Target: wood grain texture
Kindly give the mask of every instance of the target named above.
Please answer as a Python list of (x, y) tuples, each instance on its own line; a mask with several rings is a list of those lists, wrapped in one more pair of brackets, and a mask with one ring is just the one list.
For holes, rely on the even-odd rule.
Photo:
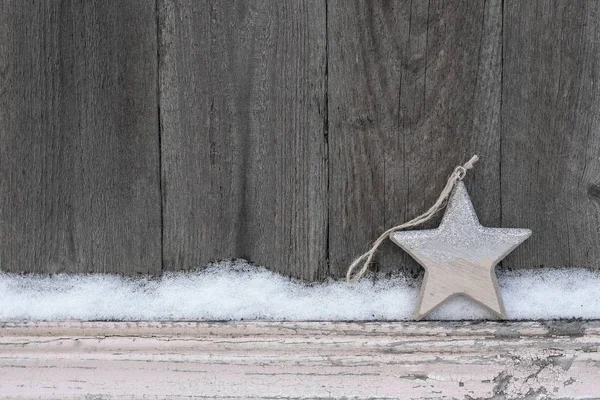
[[(385, 229), (420, 214), (434, 202), (452, 168), (476, 153), (483, 157), (466, 181), (482, 225), (531, 228), (534, 236), (505, 260), (506, 267), (565, 266), (600, 268), (600, 5), (594, 0), (379, 1), (311, 0), (296, 1), (136, 0), (23, 2), (0, 1), (0, 270), (16, 272), (113, 272), (132, 274), (194, 268), (220, 259), (242, 257), (287, 275), (311, 280), (343, 276), (350, 261), (364, 251)], [(389, 241), (382, 247), (375, 270), (421, 273), (423, 269)]]
[(147, 1), (0, 1), (0, 266), (2, 270), (16, 272), (116, 272), (124, 274), (160, 272), (160, 208), (155, 5)]
[(244, 258), (287, 275), (313, 280), (327, 276), (326, 259), (327, 212), (326, 201), (327, 186), (325, 77), (326, 59), (325, 26), (325, 0), (241, 2), (160, 0), (160, 86), (163, 172), (164, 268), (168, 270), (188, 269), (225, 258)]
[(513, 323), (421, 322), (366, 323), (322, 322), (167, 323), (153, 322), (126, 323), (106, 322), (4, 323), (0, 325), (0, 398), (43, 399), (106, 398), (163, 398), (270, 399), (274, 398), (437, 399), (513, 399), (596, 398), (598, 391), (597, 377), (600, 372), (600, 327), (598, 322), (517, 322)]
[[(341, 277), (352, 259), (365, 250), (385, 229), (421, 214), (434, 203), (453, 168), (478, 153), (483, 159), (466, 181), (482, 223), (491, 227), (500, 223), (500, 134), (499, 130), (502, 14), (501, 1), (472, 2), (462, 1), (378, 2), (328, 1), (329, 164), (330, 178), (329, 218), (330, 224), (330, 258), (332, 274)], [(417, 273), (423, 270), (391, 242), (386, 242), (379, 254), (379, 269), (385, 271), (403, 269)]]
[(507, 259), (507, 264), (516, 268), (559, 266), (600, 267), (600, 97), (600, 3), (593, 1), (534, 1), (530, 2), (504, 1), (504, 36), (502, 124), (502, 223), (507, 226), (517, 223), (532, 229), (534, 234), (529, 242), (524, 244), (520, 252)]

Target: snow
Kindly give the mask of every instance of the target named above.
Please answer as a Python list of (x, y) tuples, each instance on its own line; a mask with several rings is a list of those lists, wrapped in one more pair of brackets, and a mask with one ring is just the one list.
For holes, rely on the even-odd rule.
[[(325, 283), (309, 284), (287, 278), (262, 268), (253, 266), (241, 261), (214, 264), (194, 272), (182, 273), (169, 273), (160, 278), (127, 278), (111, 275), (67, 275), (43, 276), (19, 275), (0, 273), (0, 321), (27, 320), (308, 320), (404, 320), (411, 319), (420, 283), (402, 276), (365, 279), (355, 284), (331, 280)], [(583, 269), (566, 268), (562, 269), (544, 269), (498, 272), (501, 293), (509, 319), (550, 319), (571, 318), (600, 319), (600, 272)], [(463, 297), (456, 297), (430, 315), (428, 319), (448, 320), (487, 319), (492, 316), (477, 304)]]

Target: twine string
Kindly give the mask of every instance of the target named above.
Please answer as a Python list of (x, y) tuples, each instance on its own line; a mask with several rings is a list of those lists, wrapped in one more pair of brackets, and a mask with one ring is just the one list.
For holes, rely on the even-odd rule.
[[(445, 186), (435, 203), (424, 213), (405, 223), (393, 227), (385, 231), (373, 244), (369, 250), (354, 260), (349, 267), (346, 276), (347, 282), (355, 282), (361, 278), (367, 271), (378, 248), (392, 233), (409, 228), (418, 226), (431, 219), (437, 212), (445, 207), (445, 203), (455, 186), (459, 181), (463, 180), (468, 170), (472, 168), (479, 158), (476, 154), (462, 166), (457, 166), (449, 177)], [(353, 271), (360, 265), (363, 260), (365, 260), (360, 270), (353, 275)]]

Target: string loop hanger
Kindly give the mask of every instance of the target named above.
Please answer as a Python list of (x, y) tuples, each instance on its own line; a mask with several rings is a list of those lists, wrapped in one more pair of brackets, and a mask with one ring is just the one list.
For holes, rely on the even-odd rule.
[[(355, 282), (361, 278), (366, 272), (373, 259), (376, 252), (379, 247), (392, 233), (409, 228), (418, 226), (431, 219), (437, 212), (445, 207), (446, 201), (457, 183), (463, 180), (468, 170), (473, 168), (474, 164), (479, 160), (479, 156), (475, 155), (464, 164), (456, 167), (448, 179), (446, 184), (433, 206), (424, 213), (405, 223), (393, 227), (385, 231), (373, 244), (369, 250), (354, 260), (349, 267), (345, 278), (349, 282)], [(359, 271), (353, 275), (354, 270), (360, 265), (363, 260), (365, 260)]]

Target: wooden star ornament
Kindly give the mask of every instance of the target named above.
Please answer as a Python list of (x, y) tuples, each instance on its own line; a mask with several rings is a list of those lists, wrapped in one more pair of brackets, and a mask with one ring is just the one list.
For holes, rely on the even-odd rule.
[(499, 293), (495, 269), (496, 264), (532, 234), (530, 229), (485, 228), (480, 224), (464, 183), (459, 181), (453, 191), (441, 223), (436, 229), (393, 232), (390, 236), (391, 240), (408, 253), (426, 269), (414, 315), (415, 320), (420, 320), (447, 300), (458, 295), (463, 295), (471, 298), (502, 319), (506, 318), (504, 306)]

